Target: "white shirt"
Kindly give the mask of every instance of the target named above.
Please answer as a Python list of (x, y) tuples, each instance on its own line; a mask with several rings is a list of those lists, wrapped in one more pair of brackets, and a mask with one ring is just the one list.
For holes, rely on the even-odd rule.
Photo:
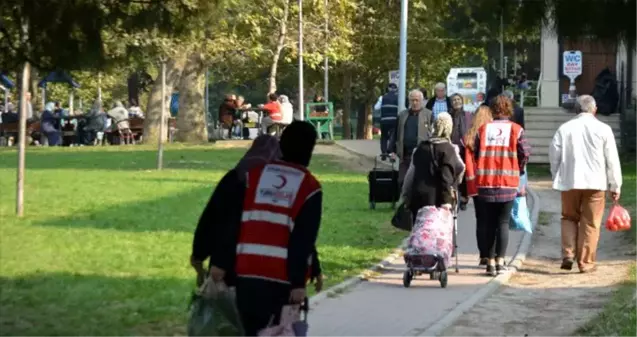
[(281, 108), (282, 118), (281, 123), (284, 124), (291, 124), (293, 120), (293, 107), (291, 103), (287, 102), (283, 103), (281, 103)]
[(380, 110), (382, 106), (382, 97), (384, 96), (380, 95), (378, 99), (374, 106), (374, 110)]
[(560, 191), (566, 191), (574, 189), (586, 189), (616, 192), (620, 192), (622, 183), (622, 176), (619, 158), (614, 134), (610, 126), (600, 121), (593, 115), (589, 113), (580, 113), (579, 115), (560, 126), (555, 135), (549, 148), (549, 157), (553, 182), (553, 188)]

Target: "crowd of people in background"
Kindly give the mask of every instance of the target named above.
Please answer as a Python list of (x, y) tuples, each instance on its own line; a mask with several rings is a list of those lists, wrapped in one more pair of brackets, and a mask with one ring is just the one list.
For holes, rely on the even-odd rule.
[(530, 155), (530, 147), (525, 138), (523, 112), (513, 99), (511, 92), (494, 89), (488, 92), (484, 103), (474, 112), (465, 112), (463, 96), (457, 93), (448, 96), (444, 83), (437, 83), (434, 88), (434, 97), (425, 103), (423, 90), (412, 90), (408, 95), (408, 108), (398, 112), (398, 99), (395, 85), (389, 85), (386, 93), (379, 101), (381, 116), (381, 128), (387, 135), (381, 136), (380, 145), (383, 159), (389, 157), (398, 159), (398, 180), (402, 190), (402, 201), (415, 217), (418, 210), (426, 206), (449, 207), (454, 204), (461, 210), (466, 208), (470, 198), (473, 198), (476, 220), (476, 240), (480, 256), (479, 265), (484, 266), (487, 274), (494, 275), (506, 272), (505, 254), (508, 245), (509, 219), (515, 198), (526, 194), (524, 182), (526, 164)]
[[(254, 107), (250, 103), (246, 103), (244, 96), (238, 96), (234, 94), (227, 94), (218, 109), (218, 115), (219, 127), (223, 132), (222, 137), (229, 139), (249, 139), (249, 134), (246, 125), (253, 124), (258, 130), (258, 134), (273, 134), (272, 128), (278, 126), (281, 130), (294, 121), (301, 119), (299, 110), (295, 109), (287, 95), (279, 95), (275, 93), (271, 93), (267, 95), (267, 101)], [(317, 94), (314, 98), (313, 103), (325, 103), (323, 97)], [(327, 106), (315, 106), (314, 111), (322, 112), (326, 111)]]
[[(133, 118), (144, 119), (144, 113), (137, 104), (131, 104), (127, 109), (121, 101), (114, 101), (111, 110), (104, 109), (102, 101), (96, 100), (86, 112), (76, 109), (72, 112), (62, 106), (62, 102), (47, 102), (40, 113), (34, 113), (31, 101), (31, 95), (28, 91), (26, 95), (27, 103), (27, 124), (39, 122), (39, 129), (34, 131), (39, 132), (42, 137), (33, 141), (35, 145), (55, 146), (62, 145), (64, 131), (73, 132), (74, 136), (69, 145), (93, 145), (98, 141), (102, 141), (105, 133), (116, 133), (119, 140), (127, 140), (133, 138), (129, 122)], [(19, 122), (19, 108), (13, 104), (9, 97), (6, 106), (1, 108), (3, 112), (0, 116), (0, 122), (8, 124)]]

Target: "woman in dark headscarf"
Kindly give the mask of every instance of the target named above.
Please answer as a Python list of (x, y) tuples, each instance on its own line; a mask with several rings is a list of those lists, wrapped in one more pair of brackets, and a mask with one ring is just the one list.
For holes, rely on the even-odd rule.
[[(191, 264), (198, 274), (198, 284), (203, 281), (205, 274), (203, 262), (206, 258), (210, 258), (210, 264), (227, 271), (232, 271), (234, 262), (233, 253), (236, 243), (236, 229), (240, 222), (243, 203), (245, 179), (247, 171), (253, 167), (281, 158), (281, 154), (278, 141), (275, 137), (268, 135), (261, 135), (255, 139), (252, 145), (235, 167), (224, 175), (217, 185), (200, 218), (194, 234)], [(230, 287), (234, 281), (233, 275), (226, 275), (225, 280)]]

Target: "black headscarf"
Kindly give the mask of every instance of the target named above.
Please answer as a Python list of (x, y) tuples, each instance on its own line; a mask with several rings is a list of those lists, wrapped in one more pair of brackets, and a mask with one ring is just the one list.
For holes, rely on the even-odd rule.
[(280, 140), (280, 146), (283, 160), (289, 162), (305, 166), (309, 166), (313, 150), (316, 143), (317, 135), (317, 131), (313, 125), (304, 121), (294, 121), (283, 130)]

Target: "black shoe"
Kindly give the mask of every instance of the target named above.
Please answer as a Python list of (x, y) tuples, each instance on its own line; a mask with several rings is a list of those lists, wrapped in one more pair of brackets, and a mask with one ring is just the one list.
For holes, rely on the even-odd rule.
[(495, 270), (496, 268), (496, 274), (500, 275), (505, 273), (508, 272), (508, 268), (504, 265), (496, 265)]
[(493, 265), (487, 265), (486, 269), (486, 273), (490, 276), (495, 276), (497, 275), (495, 266)]
[(387, 160), (388, 155), (386, 154), (381, 154), (380, 157), (381, 161), (383, 161)]
[(480, 266), (486, 266), (488, 263), (488, 258), (480, 258), (479, 265)]
[(572, 270), (573, 264), (574, 263), (572, 259), (568, 258), (564, 258), (563, 260), (560, 268), (564, 270)]

